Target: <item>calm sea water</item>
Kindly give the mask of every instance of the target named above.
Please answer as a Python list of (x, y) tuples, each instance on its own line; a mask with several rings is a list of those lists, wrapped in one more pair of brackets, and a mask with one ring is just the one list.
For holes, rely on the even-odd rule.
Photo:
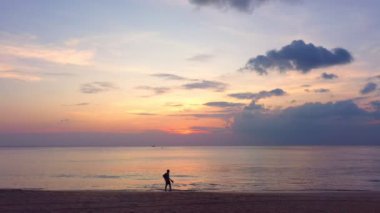
[(322, 191), (365, 190), (380, 191), (380, 147), (162, 147), (136, 147), (130, 148), (126, 147), (98, 148), (0, 148), (0, 188), (27, 188), (53, 190), (67, 190), (88, 189), (92, 190), (107, 189), (149, 191), (162, 190), (163, 186), (162, 174), (169, 168), (175, 181), (173, 187), (178, 190), (211, 191), (232, 191), (247, 192), (270, 191)]

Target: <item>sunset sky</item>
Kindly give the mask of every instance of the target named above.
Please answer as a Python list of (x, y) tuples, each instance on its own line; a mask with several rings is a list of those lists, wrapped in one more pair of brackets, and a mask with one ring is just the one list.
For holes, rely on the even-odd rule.
[(361, 144), (380, 144), (380, 18), (378, 11), (380, 2), (376, 0), (315, 1), (309, 0), (67, 0), (2, 0), (0, 8), (0, 146), (43, 145), (142, 145), (157, 144), (168, 145), (303, 144)]

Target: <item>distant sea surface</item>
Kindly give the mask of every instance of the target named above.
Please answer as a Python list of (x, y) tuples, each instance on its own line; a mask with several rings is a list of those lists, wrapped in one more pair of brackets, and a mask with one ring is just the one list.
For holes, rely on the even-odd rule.
[(171, 175), (175, 182), (173, 188), (177, 190), (235, 192), (297, 191), (354, 191), (359, 190), (380, 191), (380, 147), (259, 147), (252, 146), (248, 147), (121, 147), (69, 148), (0, 148), (0, 188), (34, 189), (53, 190), (118, 190), (141, 191), (157, 191), (163, 189), (163, 180), (162, 175), (167, 169), (171, 169)]

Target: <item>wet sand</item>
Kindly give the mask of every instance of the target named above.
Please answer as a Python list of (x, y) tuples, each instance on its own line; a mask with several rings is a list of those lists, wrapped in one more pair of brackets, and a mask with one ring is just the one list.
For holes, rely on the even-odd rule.
[(316, 212), (320, 213), (325, 212), (333, 213), (337, 212), (352, 213), (360, 212), (371, 213), (380, 212), (380, 192), (343, 192), (299, 193), (218, 193), (196, 192), (137, 192), (115, 191), (55, 191), (11, 190), (0, 190), (0, 212), (186, 212), (249, 212), (282, 213), (312, 213)]

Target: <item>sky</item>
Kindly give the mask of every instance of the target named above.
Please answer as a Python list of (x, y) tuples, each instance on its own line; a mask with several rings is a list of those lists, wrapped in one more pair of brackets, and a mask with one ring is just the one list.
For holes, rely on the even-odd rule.
[(0, 10), (0, 146), (60, 146), (183, 145), (380, 145), (380, 18), (378, 12), (380, 2), (375, 0), (357, 1), (267, 0), (57, 0), (2, 0)]

